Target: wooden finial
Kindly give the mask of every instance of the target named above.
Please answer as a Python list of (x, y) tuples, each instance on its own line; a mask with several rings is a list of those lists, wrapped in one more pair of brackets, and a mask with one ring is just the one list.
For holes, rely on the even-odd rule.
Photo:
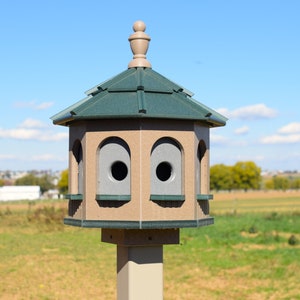
[(128, 38), (133, 55), (133, 60), (129, 63), (128, 68), (140, 67), (151, 68), (151, 66), (150, 62), (146, 59), (146, 55), (151, 38), (144, 32), (146, 28), (145, 22), (141, 21), (136, 21), (133, 25), (133, 27), (134, 33), (129, 36), (131, 37)]

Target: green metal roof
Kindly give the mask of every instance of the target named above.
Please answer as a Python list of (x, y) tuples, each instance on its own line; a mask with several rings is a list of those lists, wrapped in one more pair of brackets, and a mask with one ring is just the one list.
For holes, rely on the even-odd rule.
[(225, 125), (227, 120), (224, 116), (193, 99), (191, 93), (153, 70), (149, 68), (138, 67), (129, 69), (87, 91), (87, 97), (62, 111), (52, 117), (53, 123), (66, 126), (77, 120), (129, 118), (154, 118), (192, 120), (202, 121), (213, 127)]

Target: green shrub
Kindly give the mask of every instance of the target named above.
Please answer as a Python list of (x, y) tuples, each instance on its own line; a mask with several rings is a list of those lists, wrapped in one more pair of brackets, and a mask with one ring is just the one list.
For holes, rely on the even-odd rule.
[(249, 227), (248, 231), (250, 234), (254, 234), (258, 233), (258, 230), (256, 226), (255, 225), (251, 225), (253, 226)]
[(297, 245), (299, 242), (296, 236), (295, 235), (291, 235), (288, 240), (288, 244), (292, 246)]

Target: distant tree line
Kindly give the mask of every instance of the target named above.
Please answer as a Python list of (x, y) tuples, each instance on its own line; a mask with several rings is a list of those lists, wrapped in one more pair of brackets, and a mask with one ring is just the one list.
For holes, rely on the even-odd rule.
[(41, 192), (42, 193), (54, 188), (55, 187), (54, 182), (54, 177), (47, 174), (45, 174), (41, 176), (36, 176), (35, 174), (31, 173), (28, 174), (23, 176), (17, 179), (16, 180), (14, 184), (18, 186), (25, 185), (35, 185), (40, 186)]
[(277, 190), (281, 190), (300, 189), (300, 179), (299, 177), (289, 176), (284, 176), (274, 175), (272, 178), (268, 179), (264, 182), (264, 188), (266, 189)]
[(295, 176), (285, 176), (275, 175), (269, 178), (263, 178), (261, 175), (261, 168), (257, 166), (254, 162), (250, 161), (244, 162), (238, 162), (234, 165), (230, 166), (222, 164), (216, 164), (210, 168), (210, 186), (211, 190), (217, 190), (215, 191), (225, 190), (229, 191), (234, 190), (255, 190), (262, 189), (273, 190), (277, 190), (300, 189), (300, 178)]
[(232, 190), (241, 189), (246, 191), (250, 189), (256, 190), (260, 189), (262, 180), (261, 173), (261, 168), (251, 161), (245, 162), (237, 162), (234, 166), (229, 166), (222, 164), (216, 164), (210, 168), (210, 188), (217, 191), (222, 190)]
[[(31, 172), (17, 179), (13, 182), (10, 182), (9, 186), (10, 185), (12, 184), (18, 186), (22, 186), (35, 185), (40, 186), (41, 192), (42, 193), (43, 193), (50, 190), (51, 189), (57, 188), (61, 194), (66, 194), (68, 190), (68, 169), (65, 170), (60, 173), (60, 178), (57, 178), (48, 174), (40, 175), (35, 174), (35, 172)], [(1, 179), (0, 180), (0, 187), (6, 185), (6, 184), (5, 180)]]

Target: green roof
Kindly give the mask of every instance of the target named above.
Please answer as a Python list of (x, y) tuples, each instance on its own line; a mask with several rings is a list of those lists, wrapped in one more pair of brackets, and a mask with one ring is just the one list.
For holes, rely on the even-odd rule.
[(87, 91), (87, 97), (80, 101), (74, 104), (52, 117), (53, 123), (66, 126), (75, 121), (79, 120), (102, 119), (138, 118), (196, 120), (204, 122), (213, 127), (226, 125), (227, 119), (223, 116), (192, 98), (192, 94), (180, 86), (161, 75), (150, 68), (137, 67), (129, 69)]

